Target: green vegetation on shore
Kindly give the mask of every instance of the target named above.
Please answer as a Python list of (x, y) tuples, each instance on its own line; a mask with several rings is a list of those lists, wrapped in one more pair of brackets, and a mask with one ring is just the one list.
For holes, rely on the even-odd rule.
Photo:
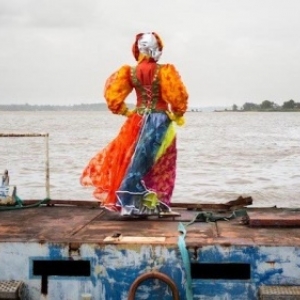
[(294, 111), (300, 111), (300, 102), (295, 102), (295, 101), (291, 99), (291, 100), (284, 102), (282, 106), (279, 105), (274, 102), (268, 100), (264, 100), (261, 104), (254, 104), (256, 103), (247, 102), (240, 107), (240, 109), (235, 103), (232, 107), (232, 110), (224, 110), (227, 111), (277, 111), (281, 112)]

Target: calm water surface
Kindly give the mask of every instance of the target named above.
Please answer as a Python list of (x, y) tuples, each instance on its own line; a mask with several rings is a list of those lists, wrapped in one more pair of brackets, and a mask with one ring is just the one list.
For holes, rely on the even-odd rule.
[[(186, 125), (178, 128), (178, 162), (176, 186), (173, 197), (174, 202), (200, 203), (207, 202), (224, 202), (236, 199), (239, 195), (252, 196), (255, 206), (276, 206), (300, 207), (300, 113), (214, 113), (210, 112), (204, 113), (188, 112), (186, 116)], [(124, 121), (124, 117), (113, 115), (108, 112), (0, 112), (0, 132), (23, 132), (49, 132), (51, 199), (64, 199), (93, 200), (92, 190), (80, 186), (79, 179), (82, 169), (91, 157), (114, 137)], [(9, 169), (11, 184), (17, 186), (19, 197), (23, 199), (42, 199), (46, 196), (45, 185), (45, 138), (0, 138), (0, 170)]]

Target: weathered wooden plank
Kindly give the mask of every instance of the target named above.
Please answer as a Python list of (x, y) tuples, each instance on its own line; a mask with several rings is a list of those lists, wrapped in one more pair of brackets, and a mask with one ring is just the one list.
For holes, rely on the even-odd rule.
[(252, 227), (300, 227), (300, 210), (286, 209), (271, 209), (267, 210), (247, 211), (248, 216), (247, 221), (248, 225)]

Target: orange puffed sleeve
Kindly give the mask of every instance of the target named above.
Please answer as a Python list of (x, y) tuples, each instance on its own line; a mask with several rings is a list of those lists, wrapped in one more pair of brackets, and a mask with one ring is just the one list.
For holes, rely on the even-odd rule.
[(108, 107), (113, 113), (118, 114), (122, 114), (126, 113), (127, 109), (126, 105), (124, 102), (126, 98), (133, 88), (131, 84), (130, 77), (130, 66), (124, 65), (117, 71), (112, 74), (106, 81), (104, 91), (104, 96), (106, 100)]
[(163, 100), (170, 104), (171, 108), (171, 111), (177, 115), (181, 116), (186, 112), (188, 103), (188, 94), (186, 88), (181, 79), (181, 78), (174, 65), (171, 64), (161, 65), (160, 75), (161, 93)]

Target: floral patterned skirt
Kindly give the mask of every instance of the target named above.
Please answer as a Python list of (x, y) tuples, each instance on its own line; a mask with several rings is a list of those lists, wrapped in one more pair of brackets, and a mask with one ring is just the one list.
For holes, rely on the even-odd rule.
[(110, 142), (105, 148), (101, 150), (91, 159), (81, 175), (80, 181), (83, 186), (91, 186), (95, 188), (93, 193), (94, 197), (100, 201), (101, 205), (111, 210), (118, 211), (123, 215), (150, 215), (159, 213), (161, 211), (170, 210), (169, 206), (174, 187), (176, 174), (176, 160), (177, 156), (176, 141), (176, 135), (174, 126), (166, 114), (162, 112), (157, 112), (142, 115), (135, 113), (126, 120), (115, 139)]

